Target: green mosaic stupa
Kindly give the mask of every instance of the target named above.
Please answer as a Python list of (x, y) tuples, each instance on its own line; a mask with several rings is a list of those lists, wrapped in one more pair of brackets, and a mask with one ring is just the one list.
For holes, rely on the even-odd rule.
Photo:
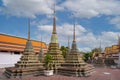
[(91, 75), (91, 74), (93, 71), (94, 67), (93, 66), (88, 64), (84, 62), (82, 58), (82, 54), (78, 51), (76, 42), (75, 38), (76, 40), (75, 35), (75, 25), (74, 23), (73, 36), (73, 40), (71, 50), (68, 50), (67, 54), (65, 58), (65, 63), (63, 63), (61, 68), (59, 68), (59, 73), (63, 75), (76, 76), (87, 76)]
[(55, 12), (56, 14), (55, 9), (54, 7), (54, 12), (53, 25), (53, 29), (51, 38), (51, 42), (49, 44), (48, 50), (48, 54), (51, 54), (53, 58), (53, 69), (58, 69), (56, 68), (60, 67), (61, 63), (65, 62), (64, 61), (64, 59), (62, 55), (62, 51), (60, 51), (58, 39), (56, 28), (56, 19)]
[(4, 69), (6, 69), (4, 73), (8, 78), (12, 78), (21, 77), (25, 75), (30, 75), (31, 74), (35, 75), (38, 71), (39, 74), (41, 70), (42, 72), (44, 68), (43, 65), (44, 64), (40, 62), (39, 58), (35, 53), (33, 48), (32, 43), (30, 39), (30, 22), (29, 20), (28, 33), (28, 39), (26, 43), (26, 46), (24, 50), (23, 54), (20, 59), (21, 60), (17, 62), (14, 67), (9, 67)]

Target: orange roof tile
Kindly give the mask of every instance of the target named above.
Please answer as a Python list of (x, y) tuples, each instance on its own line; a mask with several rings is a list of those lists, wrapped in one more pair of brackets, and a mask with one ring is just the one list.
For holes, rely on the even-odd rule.
[[(9, 50), (13, 49), (13, 48), (17, 50), (22, 49), (20, 51), (24, 49), (26, 44), (27, 39), (14, 36), (12, 36), (4, 34), (0, 34), (0, 47), (8, 47), (4, 49), (6, 50), (7, 48)], [(32, 41), (32, 44), (35, 51), (36, 49), (37, 53), (39, 49), (40, 50), (41, 45), (44, 49), (47, 49), (47, 47), (46, 43), (34, 40), (30, 40)], [(0, 50), (2, 49), (4, 48), (0, 48)]]

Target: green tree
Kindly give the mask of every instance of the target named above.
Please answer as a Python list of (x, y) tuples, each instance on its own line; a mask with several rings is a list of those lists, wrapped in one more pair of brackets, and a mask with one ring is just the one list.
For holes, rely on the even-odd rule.
[(84, 61), (88, 61), (89, 58), (92, 58), (92, 52), (83, 52), (83, 57)]
[(93, 53), (96, 52), (100, 52), (101, 50), (101, 48), (95, 48), (93, 49), (89, 52), (82, 52), (84, 57), (83, 59), (86, 61), (88, 61), (89, 57), (90, 58), (92, 59)]
[(88, 61), (89, 57), (91, 60), (94, 52), (92, 50), (89, 52), (82, 52), (83, 54), (83, 59), (86, 61)]
[(91, 50), (92, 53), (96, 52), (100, 52), (101, 50), (101, 48), (95, 48)]
[(47, 70), (51, 69), (53, 60), (52, 55), (49, 54), (49, 53), (45, 56), (44, 60), (45, 62), (45, 66)]
[(61, 46), (60, 50), (62, 51), (62, 54), (64, 58), (65, 58), (68, 48), (69, 47)]

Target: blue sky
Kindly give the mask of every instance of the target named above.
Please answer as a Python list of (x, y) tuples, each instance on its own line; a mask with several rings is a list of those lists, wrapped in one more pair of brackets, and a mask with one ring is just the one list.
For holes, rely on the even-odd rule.
[(31, 38), (35, 40), (41, 40), (41, 35), (42, 35), (44, 42), (49, 43), (52, 30), (53, 14), (53, 4), (56, 3), (56, 10), (57, 24), (57, 28), (58, 36), (60, 44), (61, 45), (67, 46), (67, 40), (69, 36), (72, 43), (73, 20), (76, 19), (76, 31), (77, 45), (80, 51), (89, 51), (94, 48), (100, 46), (100, 41), (101, 39), (103, 49), (104, 51), (104, 47), (114, 45), (112, 44), (117, 44), (118, 35), (120, 35), (120, 0), (55, 0), (6, 0), (0, 0), (0, 33), (3, 33), (17, 36), (27, 38), (27, 25), (28, 25), (27, 21), (29, 17), (31, 20)]

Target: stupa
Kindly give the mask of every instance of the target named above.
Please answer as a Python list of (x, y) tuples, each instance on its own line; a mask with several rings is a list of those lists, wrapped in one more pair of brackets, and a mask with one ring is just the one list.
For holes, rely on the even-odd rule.
[(72, 46), (70, 52), (68, 52), (66, 56), (65, 63), (62, 64), (62, 67), (59, 68), (59, 73), (63, 75), (76, 76), (86, 76), (90, 75), (93, 71), (94, 67), (91, 65), (89, 65), (83, 61), (81, 54), (78, 50), (77, 47), (76, 41), (75, 38), (76, 40), (75, 35), (75, 24), (74, 24), (73, 39)]
[(92, 58), (93, 56), (92, 63), (95, 65), (93, 66), (101, 67), (105, 67), (105, 63), (104, 62), (105, 58), (104, 55), (105, 55), (103, 51), (102, 53), (101, 42), (100, 40), (100, 46), (97, 51), (94, 52)]
[(69, 39), (68, 37), (68, 46), (67, 51), (65, 57), (68, 55), (69, 55), (70, 51)]
[(49, 44), (48, 50), (48, 54), (51, 54), (53, 58), (53, 68), (55, 71), (56, 72), (58, 68), (59, 67), (62, 65), (60, 64), (64, 62), (64, 59), (62, 55), (62, 52), (60, 51), (58, 39), (56, 28), (56, 17), (55, 13), (56, 15), (55, 7), (54, 5), (54, 12), (53, 25), (53, 29), (51, 38), (51, 42)]
[[(100, 56), (101, 55), (103, 54), (101, 52), (100, 54), (99, 52), (99, 56), (94, 58), (93, 61), (94, 66), (99, 67), (105, 67), (104, 58)], [(97, 53), (97, 52), (96, 51), (96, 53)]]
[[(43, 48), (42, 47), (42, 42), (41, 44), (40, 51), (38, 55), (38, 58), (41, 63), (44, 63), (44, 57), (45, 57)], [(42, 41), (42, 35), (41, 37), (41, 43)]]
[(12, 78), (21, 77), (25, 75), (27, 75), (34, 74), (34, 75), (38, 72), (39, 74), (42, 70), (43, 72), (44, 66), (43, 68), (43, 63), (40, 63), (38, 56), (36, 55), (33, 48), (32, 43), (30, 39), (30, 21), (28, 21), (28, 39), (26, 43), (26, 46), (24, 50), (23, 54), (20, 59), (21, 60), (17, 62), (14, 67), (9, 67), (4, 69), (6, 69), (4, 74), (9, 78)]

